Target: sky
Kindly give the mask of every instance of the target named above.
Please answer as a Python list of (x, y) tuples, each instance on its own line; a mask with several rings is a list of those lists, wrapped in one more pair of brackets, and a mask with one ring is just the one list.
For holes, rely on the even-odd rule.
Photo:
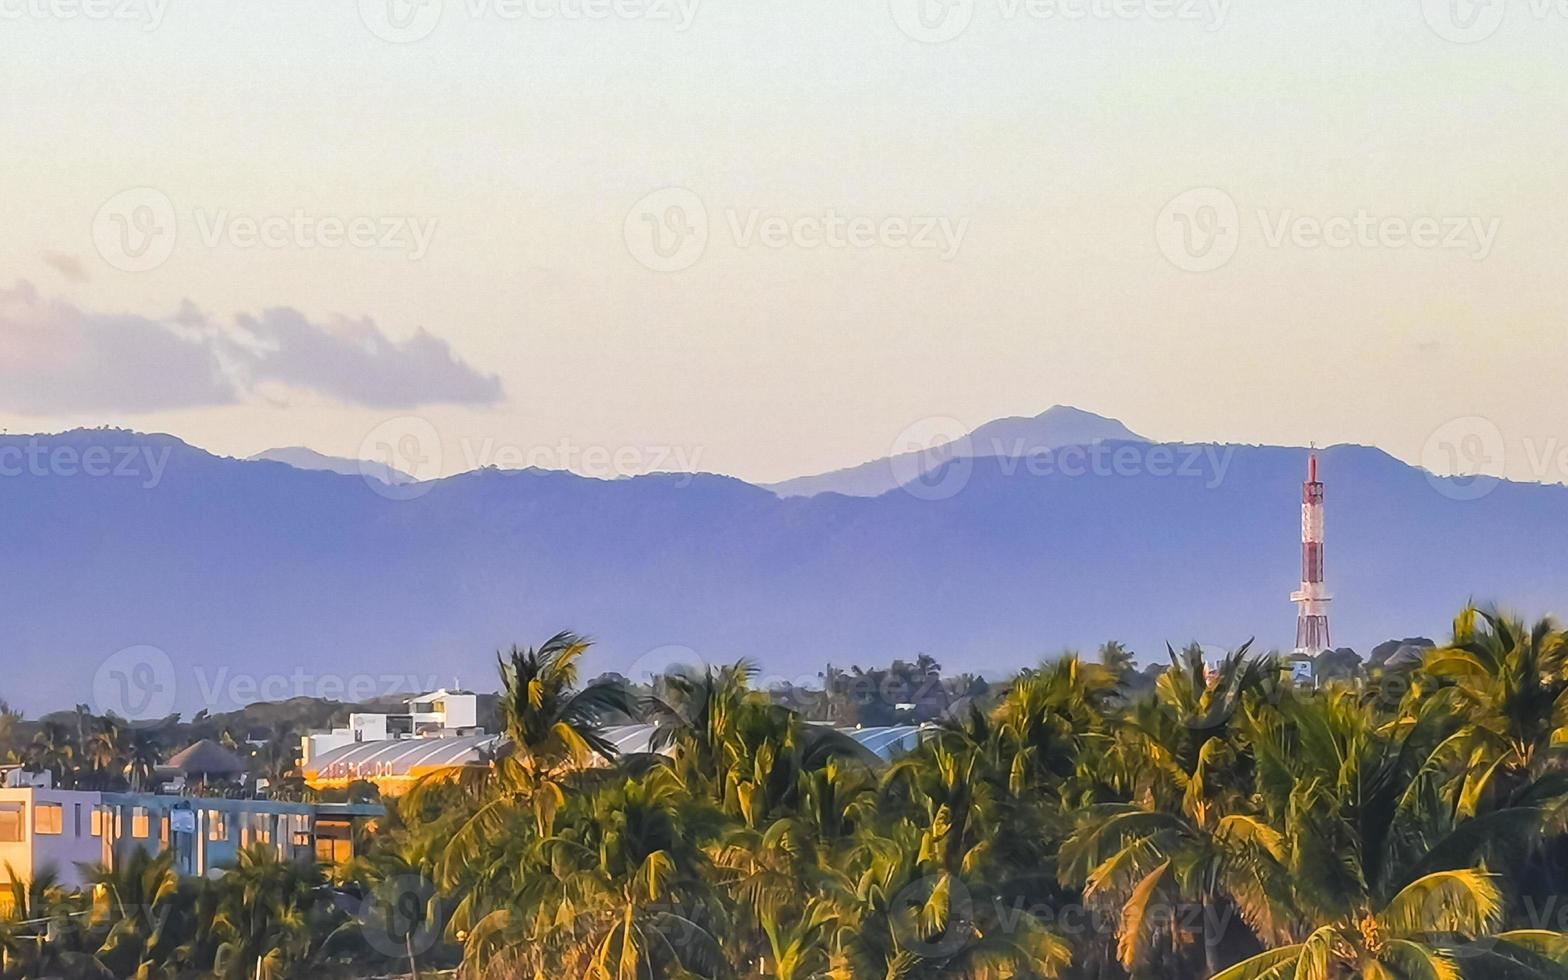
[(1255, 0), (332, 0), (200, 4), (170, 0), (0, 0), (0, 429), (30, 433), (103, 423), (171, 433), (225, 455), (301, 444), (332, 455), (376, 456), (425, 476), (491, 463), (559, 466), (593, 474), (687, 467), (769, 482), (882, 457), (935, 420), (967, 427), (1064, 403), (1113, 416), (1153, 439), (1377, 445), (1412, 463), (1559, 482), (1568, 478), (1568, 428), (1561, 413), (1568, 199), (1568, 11), (1539, 0), (1260, 3)]

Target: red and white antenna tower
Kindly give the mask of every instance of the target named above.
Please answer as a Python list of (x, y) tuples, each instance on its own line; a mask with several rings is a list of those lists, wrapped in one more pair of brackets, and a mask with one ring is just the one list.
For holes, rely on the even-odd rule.
[(1302, 578), (1300, 590), (1292, 593), (1292, 601), (1298, 604), (1296, 650), (1315, 655), (1330, 648), (1328, 605), (1332, 597), (1326, 593), (1324, 581), (1324, 484), (1318, 480), (1317, 456), (1314, 449), (1310, 457), (1308, 479), (1303, 483), (1302, 500)]

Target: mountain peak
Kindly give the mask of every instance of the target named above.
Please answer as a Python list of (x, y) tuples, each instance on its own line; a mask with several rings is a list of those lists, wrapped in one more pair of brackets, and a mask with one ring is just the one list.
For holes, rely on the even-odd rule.
[(781, 496), (809, 496), (829, 492), (862, 497), (877, 496), (900, 486), (900, 476), (925, 471), (944, 460), (955, 458), (1018, 458), (1073, 445), (1091, 445), (1104, 442), (1149, 442), (1117, 420), (1068, 405), (1054, 405), (1034, 417), (1012, 416), (989, 421), (956, 440), (923, 453), (929, 457), (929, 466), (919, 459), (920, 451), (883, 458), (845, 469), (791, 479), (768, 487)]
[(1068, 405), (1056, 405), (1033, 417), (1008, 417), (994, 420), (979, 427), (968, 435), (969, 451), (966, 455), (1015, 457), (1071, 445), (1092, 445), (1096, 443), (1115, 441), (1148, 442), (1146, 438), (1135, 433), (1117, 420)]

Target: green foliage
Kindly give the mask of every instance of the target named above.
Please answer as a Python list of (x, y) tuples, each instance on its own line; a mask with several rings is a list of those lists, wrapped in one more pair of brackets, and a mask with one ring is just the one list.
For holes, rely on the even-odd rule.
[[(1336, 677), (1298, 688), (1279, 659), (1240, 648), (1214, 664), (1197, 647), (1171, 651), (1162, 670), (1139, 671), (1126, 648), (1108, 643), (1093, 663), (1070, 654), (1041, 664), (927, 727), (920, 748), (886, 765), (850, 740), (753, 688), (749, 663), (659, 679), (639, 708), (656, 727), (655, 754), (617, 758), (600, 727), (639, 709), (615, 677), (578, 687), (577, 666), (588, 644), (571, 633), (501, 655), (499, 712), (510, 740), (491, 759), (425, 779), (391, 808), (368, 852), (327, 884), (316, 871), (252, 850), (217, 882), (178, 881), (162, 857), (99, 872), (91, 915), (70, 915), (75, 899), (43, 879), (15, 896), (28, 915), (59, 924), (42, 945), (18, 926), (0, 934), (22, 975), (54, 975), (92, 963), (115, 976), (327, 976), (338, 970), (416, 975), (460, 962), (464, 977), (607, 980), (1096, 977), (1353, 978), (1564, 977), (1568, 957), (1558, 904), (1567, 876), (1568, 642), (1550, 621), (1527, 628), (1499, 614), (1466, 610), (1451, 641), (1393, 677), (1346, 661)], [(61, 764), (60, 751), (56, 731), (36, 749), (39, 764)], [(90, 736), (88, 756), (112, 754)], [(922, 677), (934, 662), (899, 667)]]

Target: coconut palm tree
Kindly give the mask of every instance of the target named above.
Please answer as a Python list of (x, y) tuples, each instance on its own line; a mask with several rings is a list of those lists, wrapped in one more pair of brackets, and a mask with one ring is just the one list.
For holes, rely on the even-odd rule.
[(55, 787), (70, 788), (75, 785), (75, 777), (77, 770), (78, 748), (66, 726), (58, 722), (46, 721), (41, 726), (27, 750), (28, 765), (34, 771), (50, 773)]
[(182, 967), (194, 966), (185, 959), (192, 954), (189, 944), (195, 933), (195, 883), (182, 883), (175, 868), (173, 850), (157, 854), (136, 848), (115, 867), (97, 866), (86, 875), (99, 892), (97, 917), (109, 926), (93, 956), (112, 975), (146, 979), (175, 976)]
[(342, 924), (342, 914), (333, 907), (324, 878), (316, 867), (278, 857), (274, 847), (258, 845), (241, 851), (236, 862), (213, 886), (212, 915), (204, 920), (206, 937), (212, 948), (212, 973), (226, 980), (241, 980), (252, 977), (269, 980), (306, 974), (325, 940)]
[(162, 745), (160, 733), (151, 728), (132, 728), (126, 738), (123, 771), (133, 792), (146, 792), (153, 782), (156, 770), (162, 761)]
[(122, 777), (126, 758), (129, 753), (129, 743), (125, 730), (113, 719), (105, 717), (94, 719), (90, 724), (86, 739), (82, 742), (83, 756), (90, 768), (96, 784), (101, 788), (109, 788), (114, 780)]
[[(1457, 944), (1490, 935), (1502, 919), (1503, 897), (1494, 879), (1478, 869), (1436, 872), (1408, 884), (1379, 908), (1360, 908), (1352, 915), (1319, 925), (1302, 942), (1273, 948), (1214, 975), (1213, 980), (1257, 980), (1286, 977), (1359, 977), (1401, 980), (1459, 977)], [(1504, 933), (1496, 938), (1501, 942), (1529, 937)]]
[(1469, 607), (1456, 618), (1452, 643), (1427, 653), (1424, 670), (1450, 686), (1466, 724), (1453, 748), (1467, 756), (1468, 777), (1458, 786), (1463, 805), (1472, 815), (1484, 794), (1506, 802), (1545, 774), (1558, 747), (1568, 739), (1568, 636), (1548, 618), (1529, 626), (1498, 613)]

